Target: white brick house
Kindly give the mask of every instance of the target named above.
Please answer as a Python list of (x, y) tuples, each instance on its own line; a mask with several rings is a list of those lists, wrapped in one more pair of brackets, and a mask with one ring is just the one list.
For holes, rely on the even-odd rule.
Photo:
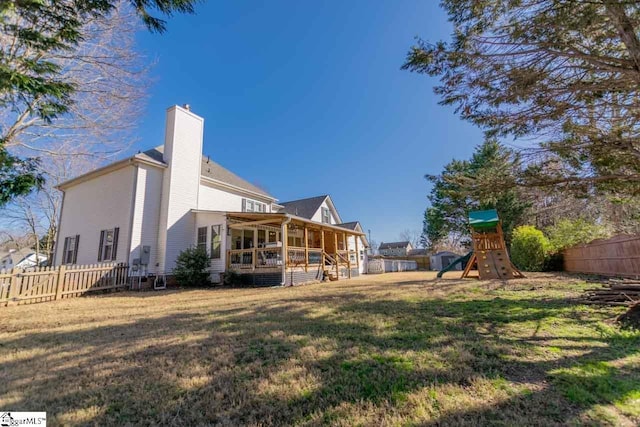
[(358, 222), (343, 223), (330, 197), (326, 195), (297, 201), (279, 203), (275, 197), (239, 177), (202, 154), (204, 120), (186, 108), (175, 106), (167, 110), (164, 145), (113, 163), (63, 183), (58, 187), (64, 194), (54, 264), (90, 264), (104, 262), (121, 262), (130, 264), (136, 275), (170, 274), (180, 251), (192, 246), (202, 246), (210, 254), (212, 279), (217, 282), (220, 273), (230, 270), (238, 271), (255, 284), (288, 283), (319, 279), (324, 276), (351, 277), (365, 272), (367, 240)]

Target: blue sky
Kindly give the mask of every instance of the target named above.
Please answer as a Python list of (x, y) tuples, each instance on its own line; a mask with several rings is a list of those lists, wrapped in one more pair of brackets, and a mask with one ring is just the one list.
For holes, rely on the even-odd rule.
[(157, 60), (147, 109), (139, 129), (139, 142), (136, 148), (144, 149), (163, 143), (165, 108), (175, 104), (190, 104), (193, 112), (205, 118), (204, 152), (240, 176), (264, 188), (283, 201), (330, 193), (344, 221), (359, 220), (377, 242), (395, 240), (403, 229), (420, 229), (429, 188), (423, 174), (439, 172), (450, 159), (468, 157), (483, 136), (479, 130), (458, 119), (450, 108), (438, 106), (430, 78), (400, 70), (404, 58), (416, 35), (430, 40), (447, 39), (452, 28), (435, 0), (411, 1), (407, 0), (287, 1), (238, 1), (203, 2), (197, 6), (197, 14), (172, 17), (165, 35), (139, 34), (139, 46), (146, 55)]

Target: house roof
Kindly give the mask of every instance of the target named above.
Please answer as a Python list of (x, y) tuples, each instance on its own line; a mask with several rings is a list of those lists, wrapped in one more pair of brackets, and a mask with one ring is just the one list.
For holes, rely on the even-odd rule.
[(345, 223), (337, 224), (335, 226), (355, 231), (358, 231), (363, 233), (361, 237), (362, 237), (365, 247), (368, 248), (370, 247), (369, 242), (359, 221), (354, 221)]
[[(214, 161), (207, 156), (202, 156), (201, 175), (232, 186), (258, 194), (275, 200), (275, 198), (262, 189), (250, 183)], [(163, 161), (163, 146), (159, 146), (139, 154), (153, 160)]]
[(202, 163), (201, 175), (242, 189), (256, 193), (269, 198), (275, 200), (273, 196), (264, 190), (255, 185), (248, 182), (222, 166), (219, 164), (203, 156)]
[[(153, 164), (163, 167), (167, 166), (163, 158), (163, 146), (158, 146), (127, 158), (110, 164), (72, 179), (58, 185), (61, 190), (74, 184), (128, 165), (135, 161)], [(247, 191), (258, 194), (271, 199), (276, 200), (274, 197), (262, 189), (241, 178), (232, 172), (212, 160), (208, 157), (202, 156), (201, 176)]]
[(381, 243), (379, 247), (380, 250), (385, 249), (395, 249), (400, 248), (404, 249), (411, 243), (407, 241), (403, 241), (401, 242), (397, 242)]
[(34, 253), (34, 250), (29, 248), (22, 248), (16, 250), (8, 251), (4, 251), (0, 252), (0, 259), (9, 258), (11, 259), (11, 263), (15, 266), (29, 256)]
[(352, 230), (356, 230), (356, 229), (359, 224), (359, 222), (358, 221), (355, 221), (351, 222), (343, 223), (339, 224), (335, 224), (339, 227), (340, 227)]
[(284, 207), (283, 209), (286, 213), (309, 219), (311, 219), (318, 210), (322, 204), (329, 195), (322, 195), (309, 198), (279, 203)]

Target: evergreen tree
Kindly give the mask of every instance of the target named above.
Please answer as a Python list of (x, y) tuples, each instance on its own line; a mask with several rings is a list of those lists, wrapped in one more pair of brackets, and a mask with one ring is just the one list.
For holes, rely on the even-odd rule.
[(640, 195), (640, 37), (640, 2), (623, 0), (564, 1), (555, 0), (442, 0), (441, 4), (454, 26), (453, 41), (432, 43), (420, 41), (409, 52), (403, 68), (441, 78), (435, 90), (444, 105), (454, 105), (461, 117), (482, 127), (492, 136), (536, 137), (546, 155), (538, 161), (532, 158), (530, 167), (519, 184), (537, 186), (543, 185), (558, 186), (587, 196), (597, 190), (615, 194)]
[(428, 198), (430, 205), (425, 212), (423, 224), (423, 238), (432, 247), (451, 235), (468, 236), (468, 212), (473, 210), (496, 209), (502, 221), (506, 241), (510, 241), (512, 230), (522, 223), (530, 205), (521, 192), (512, 184), (519, 169), (519, 158), (512, 151), (491, 139), (477, 147), (470, 160), (454, 160), (445, 166), (441, 175), (427, 175), (426, 177), (433, 185)]
[[(24, 195), (43, 182), (43, 176), (38, 169), (38, 160), (33, 158), (22, 158), (8, 151), (8, 147), (21, 131), (22, 127), (34, 120), (50, 123), (67, 112), (72, 102), (72, 95), (78, 88), (62, 77), (64, 71), (59, 61), (51, 60), (52, 53), (57, 53), (61, 56), (73, 56), (75, 47), (83, 38), (82, 30), (85, 24), (94, 18), (108, 16), (121, 0), (0, 0), (0, 108), (5, 116), (0, 131), (0, 207), (18, 195)], [(162, 33), (166, 28), (166, 23), (157, 14), (169, 16), (176, 12), (193, 12), (193, 6), (196, 0), (127, 0), (149, 30)]]

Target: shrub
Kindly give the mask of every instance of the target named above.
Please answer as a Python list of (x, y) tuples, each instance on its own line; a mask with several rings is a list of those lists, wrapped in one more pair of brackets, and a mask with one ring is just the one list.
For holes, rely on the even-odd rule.
[(207, 270), (210, 265), (210, 260), (206, 250), (199, 248), (189, 248), (180, 252), (177, 258), (175, 267), (173, 273), (179, 285), (191, 287), (205, 286), (210, 284), (210, 275)]
[(223, 274), (223, 284), (229, 286), (236, 286), (243, 285), (245, 284), (243, 280), (242, 275), (236, 271), (232, 270), (229, 270)]
[(550, 246), (548, 239), (544, 236), (543, 232), (533, 226), (521, 226), (514, 229), (511, 245), (511, 258), (514, 264), (520, 269), (526, 271), (542, 271)]
[(565, 249), (579, 244), (588, 243), (593, 240), (597, 239), (610, 237), (609, 230), (605, 226), (598, 224), (580, 218), (578, 219), (565, 219), (561, 220), (555, 225), (546, 230), (549, 237), (551, 251), (555, 252), (559, 252)]

